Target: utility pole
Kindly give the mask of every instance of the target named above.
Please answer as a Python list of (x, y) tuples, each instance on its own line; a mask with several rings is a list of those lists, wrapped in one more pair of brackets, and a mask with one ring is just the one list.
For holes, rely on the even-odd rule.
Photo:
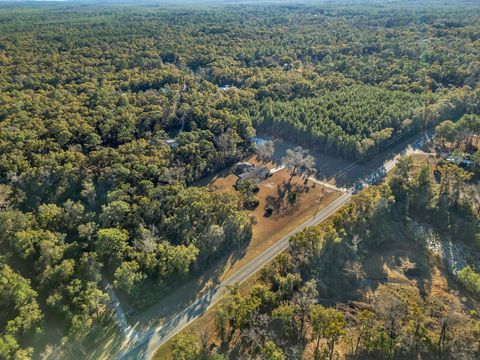
[(324, 198), (325, 187), (323, 183), (322, 186), (321, 193), (320, 193), (318, 206), (317, 208), (314, 216), (316, 216), (319, 210), (321, 205), (322, 205), (322, 202)]

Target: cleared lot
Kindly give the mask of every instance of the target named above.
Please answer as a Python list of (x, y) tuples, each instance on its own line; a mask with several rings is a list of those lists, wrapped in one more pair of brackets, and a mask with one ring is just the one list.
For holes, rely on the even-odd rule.
[[(332, 189), (297, 176), (291, 177), (290, 171), (285, 168), (274, 172), (272, 176), (259, 183), (260, 189), (256, 196), (260, 202), (256, 208), (250, 211), (251, 215), (255, 217), (256, 223), (253, 229), (253, 236), (245, 251), (244, 256), (225, 272), (224, 276), (235, 270), (272, 245), (283, 236), (337, 198), (342, 193)], [(231, 168), (223, 172), (202, 181), (202, 185), (207, 186), (216, 191), (235, 191), (234, 186), (238, 178), (233, 172)], [(278, 164), (258, 162), (254, 156), (246, 161), (259, 166), (263, 166), (273, 169), (278, 168)], [(289, 193), (294, 191), (298, 194), (295, 204), (290, 204), (288, 200)], [(265, 216), (265, 209), (267, 205), (273, 206), (274, 210), (271, 216)]]

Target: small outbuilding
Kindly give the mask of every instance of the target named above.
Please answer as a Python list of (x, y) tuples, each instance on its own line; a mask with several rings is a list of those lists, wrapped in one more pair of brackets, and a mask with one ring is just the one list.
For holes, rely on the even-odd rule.
[(235, 88), (231, 85), (225, 84), (227, 85), (223, 85), (219, 86), (219, 89), (223, 91), (226, 91), (230, 89), (231, 89)]

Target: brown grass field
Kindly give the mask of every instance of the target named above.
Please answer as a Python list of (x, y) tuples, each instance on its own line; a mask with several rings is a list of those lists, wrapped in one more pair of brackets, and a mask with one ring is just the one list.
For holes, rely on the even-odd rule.
[[(305, 185), (303, 177), (295, 176), (290, 180), (290, 172), (287, 168), (276, 172), (270, 177), (260, 183), (260, 190), (256, 196), (260, 201), (259, 207), (249, 212), (257, 219), (253, 229), (253, 235), (243, 257), (223, 273), (224, 277), (236, 270), (254, 258), (292, 230), (304, 222), (324, 207), (340, 196), (340, 192), (322, 186), (309, 181)], [(235, 191), (233, 187), (238, 177), (229, 170), (203, 180), (201, 184), (206, 186), (215, 191)], [(288, 204), (287, 196), (280, 200), (282, 189), (277, 187), (290, 182), (291, 188), (296, 188), (299, 195), (295, 205)], [(264, 217), (266, 205), (276, 203), (277, 207), (271, 217)], [(253, 157), (246, 161), (273, 169), (274, 165), (270, 163), (260, 163)]]
[[(199, 277), (188, 282), (153, 306), (132, 319), (140, 330), (144, 327), (161, 324), (163, 320), (180, 310), (186, 307), (205, 291), (213, 287), (264, 251), (327, 205), (340, 196), (340, 192), (322, 186), (309, 181), (304, 186), (304, 180), (297, 175), (290, 180), (290, 173), (286, 168), (276, 172), (270, 177), (260, 183), (260, 191), (256, 194), (261, 204), (255, 209), (250, 211), (251, 215), (256, 219), (251, 240), (243, 247), (222, 258), (215, 263)], [(196, 186), (207, 186), (216, 191), (222, 191), (235, 192), (234, 185), (237, 179), (231, 168), (203, 180)], [(290, 182), (290, 186), (299, 188), (298, 200), (294, 206), (290, 205), (286, 198), (278, 202), (278, 194), (277, 185)], [(265, 205), (276, 200), (280, 205), (269, 218), (264, 216)], [(272, 169), (274, 164), (263, 164)], [(247, 161), (256, 162), (252, 157)]]

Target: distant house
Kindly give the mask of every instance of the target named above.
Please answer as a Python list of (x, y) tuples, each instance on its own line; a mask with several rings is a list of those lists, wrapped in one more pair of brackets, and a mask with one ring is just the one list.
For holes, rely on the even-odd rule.
[(446, 158), (445, 160), (449, 162), (453, 163), (459, 166), (468, 167), (474, 166), (473, 165), (473, 161), (468, 158), (470, 157), (466, 156), (455, 154), (450, 155), (452, 156)]
[(221, 85), (223, 86), (219, 86), (219, 89), (223, 91), (229, 90), (231, 87), (230, 85)]
[(165, 143), (171, 147), (172, 148), (174, 148), (178, 146), (178, 144), (177, 140), (173, 139), (169, 139), (165, 140)]
[(473, 165), (473, 161), (459, 157), (449, 157), (451, 158), (447, 158), (446, 160), (460, 166), (464, 166), (469, 167)]
[(257, 145), (262, 145), (266, 143), (267, 141), (267, 140), (257, 137), (253, 137), (252, 140), (253, 143)]

